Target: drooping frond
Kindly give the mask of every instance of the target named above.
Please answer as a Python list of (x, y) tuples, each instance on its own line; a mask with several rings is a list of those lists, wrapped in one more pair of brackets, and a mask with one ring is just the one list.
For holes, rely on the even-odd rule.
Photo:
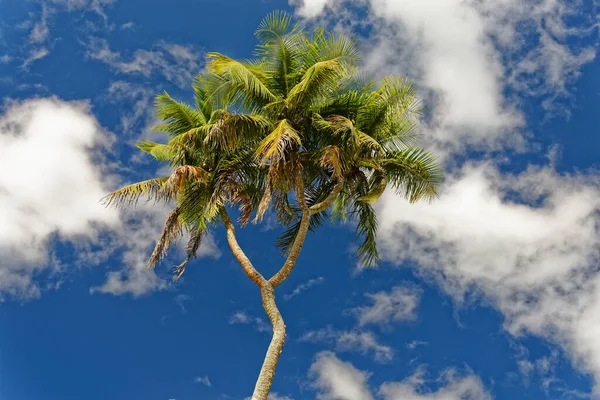
[(170, 212), (165, 221), (164, 227), (155, 247), (154, 250), (147, 263), (147, 268), (152, 269), (163, 259), (172, 243), (180, 237), (182, 233), (182, 228), (179, 220), (180, 212), (179, 208), (177, 207)]
[(103, 199), (103, 201), (107, 206), (112, 205), (118, 206), (127, 205), (135, 205), (142, 196), (146, 195), (148, 201), (152, 200), (157, 201), (162, 200), (166, 198), (165, 194), (163, 190), (165, 184), (168, 179), (166, 176), (161, 178), (156, 178), (140, 182), (126, 186), (110, 194)]
[(370, 204), (360, 201), (354, 201), (352, 204), (352, 215), (356, 220), (357, 225), (356, 229), (356, 233), (359, 238), (363, 238), (357, 250), (356, 254), (362, 266), (367, 267), (374, 267), (379, 261), (379, 255), (376, 244), (377, 222), (377, 218), (374, 210)]
[(154, 157), (157, 161), (162, 162), (167, 162), (171, 161), (173, 156), (168, 145), (159, 143), (155, 143), (150, 141), (142, 140), (137, 143), (136, 147)]
[(384, 192), (387, 186), (388, 181), (385, 170), (380, 167), (373, 171), (369, 179), (368, 186), (368, 192), (362, 196), (357, 199), (370, 205), (374, 205)]
[(301, 139), (299, 134), (287, 120), (283, 118), (277, 125), (273, 131), (260, 142), (255, 153), (257, 158), (263, 165), (268, 163), (275, 164), (286, 160), (286, 152), (301, 144)]
[(183, 274), (190, 260), (197, 257), (197, 253), (202, 241), (205, 232), (203, 229), (199, 229), (195, 228), (190, 235), (190, 237), (186, 246), (186, 259), (180, 264), (174, 268), (174, 272), (173, 281), (177, 281)]
[(158, 130), (166, 132), (172, 137), (182, 134), (207, 122), (203, 114), (184, 103), (176, 101), (166, 92), (155, 97), (155, 105), (157, 116), (162, 120), (163, 124), (153, 127), (154, 130)]
[(200, 167), (188, 165), (184, 165), (175, 169), (167, 180), (164, 185), (164, 192), (175, 196), (183, 187), (183, 186), (191, 182), (196, 183), (205, 183), (208, 177), (209, 173)]
[(324, 148), (320, 160), (320, 166), (328, 169), (330, 168), (333, 172), (334, 176), (338, 177), (342, 177), (344, 168), (343, 167), (340, 154), (340, 147), (333, 145), (331, 145)]
[(417, 148), (392, 153), (385, 159), (381, 161), (381, 166), (385, 171), (390, 184), (395, 188), (397, 193), (404, 196), (411, 202), (415, 202), (423, 198), (428, 200), (432, 200), (438, 195), (438, 191), (443, 178), (442, 172), (434, 156), (430, 153), (422, 149)]

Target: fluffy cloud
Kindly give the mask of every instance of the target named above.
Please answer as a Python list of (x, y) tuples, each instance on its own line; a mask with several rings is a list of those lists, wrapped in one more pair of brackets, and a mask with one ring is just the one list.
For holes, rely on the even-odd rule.
[[(114, 167), (105, 162), (103, 155), (112, 142), (112, 135), (102, 129), (84, 102), (65, 102), (55, 98), (7, 103), (0, 119), (0, 218), (3, 222), (0, 231), (0, 300), (8, 296), (24, 299), (37, 297), (45, 287), (56, 286), (67, 271), (60, 254), (54, 254), (53, 245), (58, 241), (71, 243), (75, 251), (74, 266), (90, 267), (104, 263), (111, 257), (119, 257), (123, 269), (110, 272), (104, 284), (91, 290), (105, 293), (142, 295), (150, 291), (165, 288), (168, 283), (154, 272), (146, 269), (145, 262), (162, 228), (167, 209), (146, 206), (120, 211), (105, 207), (99, 202), (109, 191), (117, 186), (120, 179), (113, 174)], [(200, 247), (199, 257), (218, 257), (220, 252), (213, 238), (209, 235)]]
[(341, 352), (357, 352), (365, 355), (372, 354), (377, 362), (388, 362), (393, 358), (394, 352), (392, 348), (386, 345), (380, 344), (372, 333), (354, 330), (346, 331), (335, 330), (330, 325), (326, 328), (307, 332), (299, 339), (301, 342), (322, 343), (328, 344), (334, 346), (336, 351)]
[(313, 385), (316, 389), (318, 393), (317, 398), (321, 400), (373, 400), (373, 396), (370, 393), (367, 383), (369, 374), (363, 372), (356, 369), (349, 363), (344, 362), (337, 358), (333, 353), (327, 352), (322, 352), (317, 355), (315, 360), (310, 369), (310, 374), (313, 379)]
[(114, 210), (107, 210), (99, 204), (99, 199), (105, 195), (108, 185), (94, 160), (91, 149), (101, 147), (105, 139), (103, 132), (85, 103), (66, 103), (53, 98), (32, 100), (19, 103), (8, 103), (0, 119), (0, 219), (2, 223), (0, 230), (0, 296), (34, 297), (39, 295), (40, 289), (33, 279), (43, 270), (52, 268), (52, 256), (50, 244), (54, 239), (67, 240), (82, 237), (95, 238), (100, 225), (116, 227), (120, 218)]
[(384, 291), (372, 294), (366, 294), (372, 303), (370, 306), (360, 307), (353, 310), (357, 317), (360, 326), (372, 324), (386, 326), (391, 322), (398, 321), (414, 320), (416, 317), (416, 312), (420, 299), (420, 289), (413, 287), (398, 286), (387, 292)]
[(162, 74), (164, 78), (182, 87), (187, 87), (192, 80), (192, 77), (200, 71), (200, 59), (201, 53), (191, 47), (177, 44), (165, 43), (158, 43), (155, 49), (150, 50), (140, 49), (135, 50), (131, 55), (124, 55), (111, 49), (105, 38), (91, 37), (86, 45), (86, 53), (89, 58), (100, 61), (108, 65), (115, 71), (122, 74), (136, 74), (148, 77), (155, 73)]
[(440, 199), (431, 204), (409, 205), (389, 194), (384, 197), (379, 207), (380, 225), (380, 244), (384, 258), (399, 264), (412, 259), (425, 271), (437, 277), (441, 286), (459, 301), (469, 292), (479, 292), (488, 297), (506, 316), (506, 329), (513, 334), (532, 333), (560, 343), (569, 353), (576, 363), (600, 379), (600, 347), (597, 340), (600, 328), (600, 274), (597, 267), (600, 253), (600, 185), (598, 176), (582, 175), (560, 175), (549, 168), (531, 168), (521, 174), (502, 175), (490, 164), (465, 166), (457, 175), (450, 178)]
[(402, 382), (392, 383), (385, 383), (380, 387), (379, 394), (385, 400), (461, 400), (465, 399), (482, 400), (492, 400), (491, 396), (485, 389), (480, 379), (474, 375), (460, 376), (453, 370), (451, 369), (446, 371), (439, 380), (443, 382), (443, 386), (436, 391), (424, 391), (423, 387), (426, 381), (423, 378), (423, 370), (419, 370), (412, 376)]
[(335, 354), (327, 352), (317, 354), (315, 362), (311, 366), (309, 374), (313, 379), (312, 384), (317, 392), (317, 398), (321, 400), (372, 400), (377, 397), (386, 400), (459, 400), (463, 399), (484, 400), (490, 400), (491, 396), (486, 391), (480, 379), (473, 375), (460, 376), (453, 370), (447, 370), (439, 380), (443, 385), (436, 391), (427, 391), (425, 387), (424, 370), (420, 369), (412, 376), (400, 382), (387, 382), (382, 384), (375, 397), (368, 383), (369, 373), (359, 370), (352, 365), (337, 358)]

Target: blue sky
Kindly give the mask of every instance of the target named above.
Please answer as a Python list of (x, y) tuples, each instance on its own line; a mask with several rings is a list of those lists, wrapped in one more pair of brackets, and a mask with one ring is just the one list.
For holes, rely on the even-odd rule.
[[(144, 206), (127, 210), (104, 209), (98, 199), (120, 185), (157, 175), (157, 166), (134, 150), (136, 140), (161, 138), (147, 128), (154, 124), (152, 96), (165, 90), (178, 99), (191, 101), (190, 79), (202, 68), (205, 51), (217, 51), (235, 57), (251, 57), (256, 25), (270, 10), (285, 9), (305, 23), (358, 34), (365, 67), (380, 76), (391, 73), (410, 76), (418, 85), (426, 112), (422, 127), (424, 144), (439, 155), (447, 176), (440, 198), (432, 204), (411, 205), (387, 192), (378, 203), (379, 245), (383, 260), (378, 269), (359, 271), (353, 258), (353, 225), (330, 226), (309, 237), (294, 273), (276, 292), (289, 336), (276, 375), (271, 400), (575, 399), (598, 398), (600, 378), (600, 135), (600, 64), (598, 60), (598, 2), (565, 0), (464, 2), (457, 0), (309, 0), (215, 1), (67, 0), (33, 1), (0, 0), (0, 333), (0, 400), (138, 399), (143, 400), (244, 399), (251, 394), (271, 333), (256, 290), (229, 253), (222, 229), (215, 230), (181, 280), (171, 284), (168, 273), (183, 255), (175, 250), (155, 272), (143, 268), (161, 228), (167, 208)], [(255, 265), (268, 276), (283, 262), (272, 243), (278, 232), (269, 220), (240, 230), (238, 238)]]

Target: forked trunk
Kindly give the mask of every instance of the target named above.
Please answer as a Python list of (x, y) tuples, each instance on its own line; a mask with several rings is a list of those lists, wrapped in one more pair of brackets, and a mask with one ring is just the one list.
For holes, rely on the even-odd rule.
[(265, 281), (261, 287), (261, 291), (263, 306), (273, 326), (273, 335), (268, 349), (251, 399), (254, 400), (267, 400), (270, 391), (274, 376), (276, 367), (285, 341), (286, 336), (285, 325), (282, 316), (275, 303), (274, 288), (268, 281)]

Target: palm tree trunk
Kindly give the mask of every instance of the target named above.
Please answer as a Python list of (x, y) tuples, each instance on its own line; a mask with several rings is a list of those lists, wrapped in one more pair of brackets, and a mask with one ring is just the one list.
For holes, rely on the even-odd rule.
[(276, 305), (273, 286), (266, 280), (261, 287), (262, 300), (264, 309), (270, 320), (273, 326), (273, 335), (268, 349), (251, 399), (254, 400), (267, 400), (270, 391), (274, 376), (276, 367), (286, 338), (285, 324), (281, 314)]

